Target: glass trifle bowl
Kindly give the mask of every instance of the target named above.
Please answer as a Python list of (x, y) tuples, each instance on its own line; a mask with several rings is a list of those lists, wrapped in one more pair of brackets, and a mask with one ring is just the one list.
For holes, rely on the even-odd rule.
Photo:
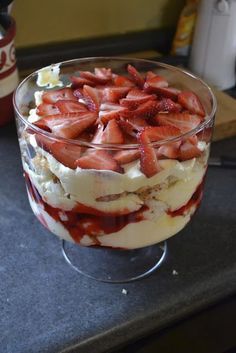
[(73, 60), (49, 66), (31, 74), (17, 88), (14, 98), (14, 105), (25, 180), (30, 204), (38, 220), (50, 231), (62, 239), (62, 252), (68, 263), (77, 271), (89, 277), (107, 282), (128, 282), (147, 276), (160, 266), (166, 254), (166, 239), (176, 234), (186, 226), (200, 204), (208, 161), (216, 104), (215, 98), (210, 88), (200, 79), (181, 69), (149, 60), (99, 57)]

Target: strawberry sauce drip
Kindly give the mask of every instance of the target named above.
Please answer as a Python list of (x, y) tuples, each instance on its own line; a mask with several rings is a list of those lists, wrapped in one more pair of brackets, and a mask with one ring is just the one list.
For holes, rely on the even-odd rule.
[(203, 189), (204, 179), (203, 180), (199, 185), (189, 201), (183, 206), (180, 208), (174, 211), (172, 211), (168, 210), (167, 213), (169, 215), (172, 217), (181, 216), (187, 213), (192, 206), (194, 206), (197, 208), (200, 204), (202, 197), (203, 193)]
[[(25, 173), (25, 178), (27, 187), (31, 197), (35, 203), (40, 204), (44, 209), (56, 222), (61, 222), (68, 231), (75, 242), (79, 243), (81, 239), (84, 235), (88, 235), (92, 239), (94, 240), (95, 245), (101, 245), (97, 237), (103, 234), (108, 234), (112, 233), (117, 232), (128, 224), (142, 221), (144, 218), (143, 214), (148, 208), (144, 205), (140, 210), (124, 215), (106, 215), (102, 215), (86, 213), (81, 213), (76, 210), (76, 208), (70, 211), (65, 211), (51, 206), (44, 201), (31, 181), (27, 173)], [(45, 227), (45, 220), (43, 223), (41, 217), (37, 216), (40, 221)], [(62, 214), (65, 220), (60, 219)], [(92, 207), (87, 210), (92, 212)]]
[[(56, 222), (60, 222), (67, 230), (76, 243), (80, 243), (80, 241), (84, 235), (88, 235), (92, 239), (95, 246), (99, 246), (101, 245), (97, 236), (104, 234), (108, 234), (117, 232), (130, 223), (134, 223), (139, 222), (145, 219), (144, 213), (148, 208), (147, 206), (143, 206), (140, 210), (123, 215), (105, 214), (93, 213), (94, 209), (87, 207), (81, 208), (81, 204), (70, 211), (65, 211), (51, 206), (45, 202), (31, 181), (28, 174), (24, 173), (27, 188), (31, 197), (34, 202), (42, 207)], [(168, 210), (167, 214), (172, 217), (180, 216), (186, 214), (192, 206), (198, 207), (201, 201), (204, 179), (199, 185), (189, 201), (183, 206), (177, 210), (173, 211)], [(37, 217), (42, 224), (48, 228), (47, 224), (42, 215), (36, 214)], [(88, 213), (84, 213), (87, 209)], [(78, 211), (81, 209), (82, 213)]]

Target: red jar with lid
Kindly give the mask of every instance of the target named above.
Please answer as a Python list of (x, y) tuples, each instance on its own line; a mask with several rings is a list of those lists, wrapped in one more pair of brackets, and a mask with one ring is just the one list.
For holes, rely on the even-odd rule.
[(1, 28), (4, 28), (4, 34), (0, 40), (0, 126), (2, 126), (13, 120), (14, 116), (12, 99), (13, 93), (19, 81), (17, 68), (16, 66), (15, 51), (14, 42), (16, 31), (16, 27), (14, 19), (8, 15), (0, 15), (1, 24)]

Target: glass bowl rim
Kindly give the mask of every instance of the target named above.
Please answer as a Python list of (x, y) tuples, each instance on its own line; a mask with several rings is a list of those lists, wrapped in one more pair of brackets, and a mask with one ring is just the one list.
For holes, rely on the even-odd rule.
[(217, 106), (215, 95), (209, 85), (200, 78), (187, 70), (157, 61), (137, 58), (130, 57), (108, 56), (98, 56), (96, 57), (89, 57), (73, 59), (51, 64), (35, 71), (23, 79), (17, 87), (13, 95), (13, 104), (16, 115), (20, 118), (23, 123), (36, 133), (45, 136), (51, 140), (55, 140), (69, 144), (99, 149), (112, 149), (116, 150), (125, 149), (136, 149), (140, 147), (140, 143), (130, 144), (125, 143), (121, 144), (98, 144), (76, 139), (69, 139), (62, 137), (56, 136), (36, 126), (27, 120), (19, 111), (16, 99), (18, 92), (23, 85), (42, 70), (54, 66), (67, 66), (70, 64), (83, 62), (111, 60), (123, 62), (140, 62), (154, 64), (157, 66), (162, 67), (172, 72), (176, 71), (198, 81), (207, 89), (210, 94), (212, 105), (211, 112), (203, 122), (193, 129), (187, 132), (174, 137), (157, 141), (151, 142), (148, 144), (154, 147), (163, 145), (169, 143), (177, 142), (183, 138), (187, 138), (198, 133), (213, 120), (216, 112)]

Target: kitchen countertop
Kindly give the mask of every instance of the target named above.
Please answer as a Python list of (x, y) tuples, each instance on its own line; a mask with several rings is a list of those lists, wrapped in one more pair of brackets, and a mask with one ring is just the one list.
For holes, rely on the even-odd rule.
[[(205, 194), (201, 207), (192, 221), (182, 232), (168, 240), (168, 252), (167, 257), (161, 268), (147, 278), (130, 284), (106, 284), (87, 279), (70, 268), (61, 254), (60, 241), (40, 225), (29, 207), (22, 172), (18, 143), (14, 126), (0, 128), (0, 169), (1, 173), (0, 194), (0, 228), (1, 238), (0, 259), (0, 292), (1, 296), (0, 337), (0, 353), (52, 353), (61, 352), (99, 353), (111, 351), (174, 323), (236, 293), (236, 175), (236, 170), (210, 168), (207, 176)], [(212, 156), (226, 155), (235, 156), (236, 138), (213, 143)], [(127, 295), (121, 293), (123, 288), (129, 291)], [(177, 271), (179, 275), (173, 275), (173, 270)]]

